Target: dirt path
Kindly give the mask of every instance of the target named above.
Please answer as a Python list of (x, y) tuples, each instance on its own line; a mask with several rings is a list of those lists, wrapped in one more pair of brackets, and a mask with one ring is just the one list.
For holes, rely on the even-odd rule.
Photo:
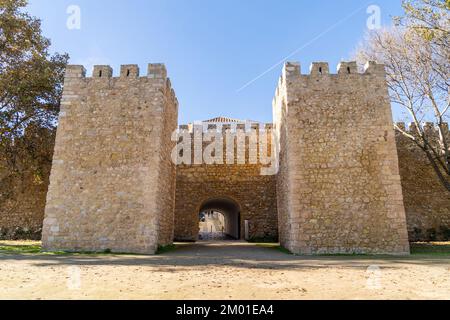
[(0, 254), (0, 299), (450, 299), (450, 255), (378, 258), (368, 257), (297, 257), (285, 254), (275, 249), (239, 242), (206, 242), (197, 244), (180, 244), (178, 250), (157, 256), (82, 256), (20, 255)]

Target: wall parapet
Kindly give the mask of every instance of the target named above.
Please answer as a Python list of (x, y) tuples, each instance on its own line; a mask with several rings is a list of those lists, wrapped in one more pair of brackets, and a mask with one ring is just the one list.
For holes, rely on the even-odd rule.
[[(147, 76), (140, 76), (140, 70), (138, 65), (134, 64), (126, 64), (120, 66), (120, 72), (118, 77), (114, 77), (114, 71), (112, 67), (108, 65), (94, 65), (92, 75), (91, 77), (87, 77), (85, 67), (81, 65), (69, 65), (66, 67), (65, 80), (65, 86), (69, 86), (80, 81), (85, 81), (90, 84), (89, 80), (99, 81), (102, 82), (102, 79), (114, 81), (106, 81), (109, 87), (113, 87), (119, 81), (146, 81), (151, 80), (156, 81), (163, 86), (160, 90), (163, 90), (165, 95), (171, 99), (178, 108), (179, 104), (174, 90), (171, 83), (170, 79), (167, 75), (167, 70), (164, 64), (158, 63), (149, 63), (147, 69)], [(66, 93), (71, 91), (67, 89), (63, 97), (63, 102), (71, 99), (71, 95)]]
[[(418, 131), (415, 123), (413, 122), (409, 123), (407, 126), (405, 122), (398, 122), (394, 124), (397, 126), (395, 127), (397, 127), (403, 131), (410, 134), (417, 134)], [(421, 123), (421, 127), (425, 133), (436, 134), (439, 132), (439, 128), (437, 124), (432, 122), (426, 122), (422, 124)], [(442, 122), (443, 131), (449, 134), (450, 134), (449, 127), (448, 123), (444, 122), (443, 124)], [(397, 129), (396, 132), (400, 133)]]
[(330, 73), (330, 68), (328, 62), (313, 62), (310, 66), (310, 70), (309, 74), (301, 74), (301, 64), (298, 62), (286, 62), (283, 69), (282, 77), (284, 78), (303, 76), (339, 76), (358, 75), (362, 75), (377, 74), (381, 75), (385, 74), (385, 66), (381, 64), (371, 61), (367, 62), (364, 67), (363, 72), (359, 72), (356, 61), (345, 62), (343, 61), (338, 64), (336, 74)]
[(257, 124), (253, 123), (249, 124), (242, 124), (238, 123), (232, 124), (210, 124), (206, 123), (204, 124), (197, 124), (179, 125), (178, 130), (179, 132), (183, 131), (187, 131), (192, 134), (196, 131), (200, 131), (204, 133), (213, 132), (221, 132), (223, 135), (230, 131), (235, 133), (237, 130), (241, 130), (247, 132), (254, 130), (258, 132), (271, 132), (275, 126), (271, 123), (265, 123)]
[[(329, 63), (327, 62), (312, 62), (309, 69), (310, 70), (309, 74), (302, 73), (301, 63), (296, 61), (286, 61), (282, 70), (282, 74), (279, 79), (278, 84), (275, 91), (275, 95), (272, 104), (275, 105), (280, 105), (284, 98), (288, 100), (289, 93), (287, 92), (289, 85), (297, 83), (297, 84), (306, 83), (309, 81), (318, 81), (322, 79), (325, 81), (329, 80), (338, 81), (342, 80), (348, 82), (366, 79), (371, 79), (374, 77), (384, 79), (386, 76), (385, 65), (377, 63), (373, 61), (368, 61), (360, 71), (356, 61), (351, 61), (347, 62), (343, 61), (338, 64), (336, 69), (336, 73), (331, 73)], [(312, 86), (312, 84), (308, 84), (308, 86)], [(345, 87), (349, 88), (352, 86), (347, 86)]]
[[(91, 77), (86, 77), (86, 70), (84, 66), (80, 65), (68, 65), (66, 68), (66, 72), (65, 77), (69, 78), (129, 78), (131, 79), (140, 77), (140, 70), (138, 65), (134, 64), (120, 65), (120, 70), (119, 77), (113, 77), (114, 70), (111, 66), (107, 65), (93, 65), (93, 72)], [(150, 63), (147, 69), (147, 75), (140, 78), (164, 79), (168, 79), (167, 74), (167, 70), (164, 64), (158, 63), (154, 64)]]

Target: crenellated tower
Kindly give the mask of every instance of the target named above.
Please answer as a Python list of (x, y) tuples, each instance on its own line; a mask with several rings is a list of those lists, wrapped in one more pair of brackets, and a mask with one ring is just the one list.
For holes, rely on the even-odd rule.
[(404, 206), (390, 102), (386, 83), (384, 66), (373, 62), (367, 64), (363, 73), (359, 73), (355, 62), (343, 62), (339, 64), (337, 74), (330, 74), (328, 63), (318, 62), (311, 64), (309, 75), (301, 74), (300, 63), (285, 63), (273, 103), (275, 128), (279, 138), (278, 144), (280, 169), (277, 180), (278, 206), (281, 244), (293, 252), (300, 254), (364, 253), (373, 254), (409, 254), (409, 248)]
[(67, 67), (52, 170), (48, 194), (43, 231), (43, 247), (47, 250), (92, 251), (110, 250), (116, 252), (154, 253), (159, 246), (173, 243), (173, 215), (175, 200), (175, 167), (170, 158), (174, 144), (171, 140), (171, 134), (177, 127), (178, 104), (164, 65), (160, 64), (149, 64), (147, 76), (140, 77), (138, 65), (122, 65), (119, 77), (114, 77), (111, 66), (94, 66), (92, 77), (87, 77), (83, 66), (71, 65)]

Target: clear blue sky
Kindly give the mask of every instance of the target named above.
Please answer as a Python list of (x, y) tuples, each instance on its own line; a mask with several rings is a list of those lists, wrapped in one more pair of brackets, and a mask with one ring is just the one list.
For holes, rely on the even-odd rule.
[[(70, 53), (72, 64), (84, 64), (90, 73), (93, 64), (110, 64), (117, 73), (121, 64), (140, 64), (141, 74), (146, 72), (146, 63), (165, 62), (180, 103), (180, 123), (211, 118), (219, 115), (268, 122), (272, 121), (272, 100), (282, 65), (274, 66), (295, 51), (288, 60), (301, 61), (303, 72), (307, 72), (312, 61), (328, 61), (333, 71), (340, 60), (348, 59), (367, 29), (366, 22), (370, 15), (366, 12), (368, 5), (378, 5), (381, 10), (382, 24), (390, 25), (392, 16), (402, 14), (400, 0), (380, 0), (376, 1), (352, 0), (126, 0), (30, 0), (29, 12), (42, 19), (44, 34), (52, 40), (52, 50)], [(78, 5), (81, 10), (81, 30), (70, 30), (65, 26), (69, 16), (66, 12), (69, 5)], [(243, 89), (238, 90), (272, 67), (272, 69)]]

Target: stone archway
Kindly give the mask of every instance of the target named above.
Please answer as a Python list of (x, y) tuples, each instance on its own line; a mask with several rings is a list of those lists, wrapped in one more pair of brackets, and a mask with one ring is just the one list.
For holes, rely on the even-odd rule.
[(241, 238), (241, 227), (240, 214), (241, 210), (239, 204), (235, 201), (229, 198), (223, 197), (219, 198), (212, 198), (207, 200), (203, 202), (198, 211), (200, 215), (207, 213), (212, 213), (216, 212), (222, 214), (224, 219), (222, 230), (214, 230), (217, 232), (221, 232), (223, 235), (222, 239), (232, 239), (237, 240)]
[[(200, 163), (193, 154), (199, 147), (200, 142), (205, 150), (208, 145), (207, 138), (199, 139), (206, 131), (194, 130), (194, 126), (181, 126), (180, 129), (189, 132), (191, 140), (191, 162), (178, 164), (176, 168), (176, 189), (174, 219), (174, 240), (179, 241), (196, 241), (199, 233), (199, 215), (201, 207), (205, 202), (216, 199), (233, 199), (234, 203), (238, 203), (240, 208), (239, 239), (243, 239), (245, 234), (244, 221), (248, 221), (248, 240), (262, 239), (278, 241), (278, 223), (276, 183), (276, 175), (267, 175), (263, 169), (267, 167), (259, 161), (255, 162), (251, 155), (259, 154), (259, 149), (250, 143), (251, 138), (245, 139), (245, 159), (238, 157), (238, 145), (235, 146), (234, 162), (224, 156), (223, 162), (219, 160), (213, 164), (208, 164), (204, 161)], [(202, 125), (213, 126), (222, 126), (222, 130), (227, 126), (231, 129), (231, 122), (236, 121), (236, 128), (245, 129), (245, 121), (218, 118), (206, 121)], [(229, 143), (225, 135), (224, 150), (225, 156)], [(230, 143), (238, 143), (237, 138)]]
[(260, 167), (256, 165), (178, 165), (177, 170), (176, 192), (174, 222), (174, 240), (179, 241), (197, 241), (199, 232), (199, 214), (202, 204), (211, 199), (231, 199), (240, 206), (240, 224), (239, 239), (243, 241), (245, 233), (245, 220), (249, 220), (249, 239), (269, 239), (278, 240), (278, 225), (276, 183), (276, 176), (266, 176), (260, 175)]

